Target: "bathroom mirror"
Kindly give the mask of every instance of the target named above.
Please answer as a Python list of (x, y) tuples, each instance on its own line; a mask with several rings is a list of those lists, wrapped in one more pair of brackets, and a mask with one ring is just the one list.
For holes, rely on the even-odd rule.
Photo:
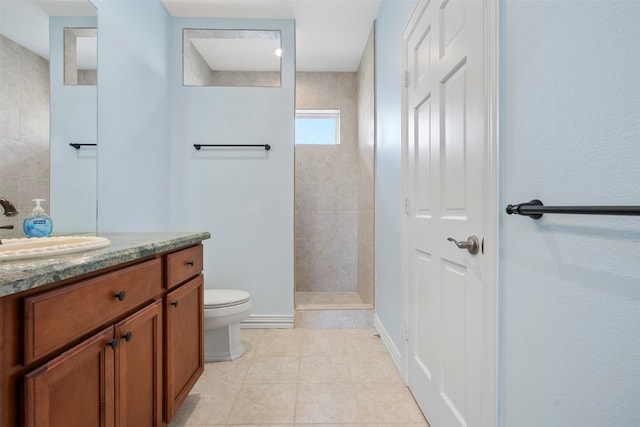
[[(0, 210), (0, 226), (14, 225), (12, 230), (0, 229), (0, 238), (22, 237), (22, 220), (33, 208), (32, 198), (46, 199), (42, 206), (53, 218), (54, 235), (96, 231), (96, 172), (97, 150), (95, 146), (80, 150), (70, 147), (70, 143), (97, 143), (97, 86), (68, 86), (69, 91), (63, 93), (63, 45), (65, 27), (97, 27), (97, 8), (87, 0), (0, 0), (0, 196), (12, 201), (19, 213), (16, 217), (5, 217)], [(71, 132), (81, 131), (82, 135)]]
[(280, 31), (268, 30), (230, 30), (208, 29), (183, 29), (183, 85), (188, 86), (264, 87), (281, 87), (281, 58), (282, 52)]
[(97, 28), (78, 28), (68, 27), (64, 29), (64, 81), (65, 85), (97, 85)]

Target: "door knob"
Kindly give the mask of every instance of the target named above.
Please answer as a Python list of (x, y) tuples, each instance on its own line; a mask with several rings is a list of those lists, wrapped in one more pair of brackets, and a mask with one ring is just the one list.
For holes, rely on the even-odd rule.
[(458, 248), (463, 249), (467, 249), (473, 256), (479, 252), (479, 239), (473, 235), (468, 237), (467, 241), (458, 241), (451, 237), (446, 240), (453, 242)]

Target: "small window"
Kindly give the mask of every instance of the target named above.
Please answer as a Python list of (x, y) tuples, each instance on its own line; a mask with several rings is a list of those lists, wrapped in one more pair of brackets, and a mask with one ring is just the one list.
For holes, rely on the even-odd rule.
[(340, 110), (297, 110), (296, 115), (295, 130), (296, 134), (295, 139), (295, 144), (333, 145), (340, 144)]

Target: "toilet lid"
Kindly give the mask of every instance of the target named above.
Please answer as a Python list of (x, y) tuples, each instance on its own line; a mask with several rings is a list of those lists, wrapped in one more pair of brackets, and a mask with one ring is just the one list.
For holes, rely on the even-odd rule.
[(250, 300), (250, 293), (241, 290), (225, 289), (204, 289), (204, 308), (218, 308), (232, 306), (244, 303)]

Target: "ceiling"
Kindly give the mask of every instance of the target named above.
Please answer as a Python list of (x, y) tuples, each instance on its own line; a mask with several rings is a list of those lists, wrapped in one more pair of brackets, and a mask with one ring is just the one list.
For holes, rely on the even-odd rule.
[[(172, 16), (199, 17), (283, 19), (296, 19), (296, 70), (301, 71), (321, 71), (352, 72), (357, 70), (365, 46), (382, 0), (161, 0), (167, 10)], [(44, 57), (48, 58), (48, 16), (81, 15), (95, 15), (95, 8), (86, 0), (0, 0), (0, 28), (4, 34), (17, 41)]]
[(317, 71), (352, 72), (357, 70), (361, 57), (380, 6), (382, 0), (160, 0), (172, 16), (195, 17), (245, 18), (280, 19), (296, 19), (296, 71)]

